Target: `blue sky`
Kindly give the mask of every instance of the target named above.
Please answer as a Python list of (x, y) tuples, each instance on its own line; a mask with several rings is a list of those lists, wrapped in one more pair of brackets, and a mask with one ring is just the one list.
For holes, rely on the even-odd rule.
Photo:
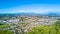
[(55, 12), (59, 13), (60, 11), (60, 1), (58, 0), (0, 0), (0, 13), (17, 13), (21, 12), (19, 13), (24, 12), (29, 12), (38, 13), (42, 13)]

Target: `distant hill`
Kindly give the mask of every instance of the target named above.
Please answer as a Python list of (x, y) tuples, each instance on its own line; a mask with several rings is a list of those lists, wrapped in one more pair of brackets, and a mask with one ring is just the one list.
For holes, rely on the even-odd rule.
[(32, 13), (16, 13), (4, 14), (0, 14), (0, 18), (2, 16), (3, 17), (8, 16), (12, 17), (13, 16), (60, 16), (60, 14), (58, 13), (53, 13), (51, 12), (46, 14), (42, 14)]
[(49, 13), (45, 15), (52, 16), (60, 16), (60, 13), (52, 12)]
[(41, 14), (31, 13), (11, 13), (9, 14), (0, 14), (0, 18), (2, 15), (2, 17), (9, 16), (37, 16)]

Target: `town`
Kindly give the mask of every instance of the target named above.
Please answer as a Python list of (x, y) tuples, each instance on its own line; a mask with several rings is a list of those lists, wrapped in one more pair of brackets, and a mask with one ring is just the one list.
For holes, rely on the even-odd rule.
[(32, 27), (33, 28), (37, 26), (46, 25), (50, 26), (54, 24), (54, 22), (58, 20), (60, 17), (55, 17), (43, 16), (19, 16), (15, 17), (4, 17), (0, 19), (0, 24), (8, 24), (10, 26), (6, 28), (7, 27), (3, 28), (0, 28), (0, 30), (9, 30), (13, 32), (15, 34), (23, 34), (29, 32), (27, 31), (32, 31)]

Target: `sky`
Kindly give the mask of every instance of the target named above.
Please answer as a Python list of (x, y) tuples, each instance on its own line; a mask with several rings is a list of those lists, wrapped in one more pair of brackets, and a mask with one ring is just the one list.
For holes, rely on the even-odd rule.
[(0, 0), (0, 13), (22, 13), (20, 12), (31, 13), (29, 12), (34, 13), (42, 13), (40, 14), (45, 13), (54, 12), (59, 13), (60, 11), (60, 0)]

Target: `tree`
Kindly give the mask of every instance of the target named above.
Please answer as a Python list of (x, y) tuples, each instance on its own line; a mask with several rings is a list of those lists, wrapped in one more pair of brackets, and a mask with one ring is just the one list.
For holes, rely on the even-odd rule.
[(34, 31), (29, 31), (28, 34), (60, 34), (60, 21), (59, 20), (55, 22), (52, 26), (44, 25), (39, 26), (31, 29)]

